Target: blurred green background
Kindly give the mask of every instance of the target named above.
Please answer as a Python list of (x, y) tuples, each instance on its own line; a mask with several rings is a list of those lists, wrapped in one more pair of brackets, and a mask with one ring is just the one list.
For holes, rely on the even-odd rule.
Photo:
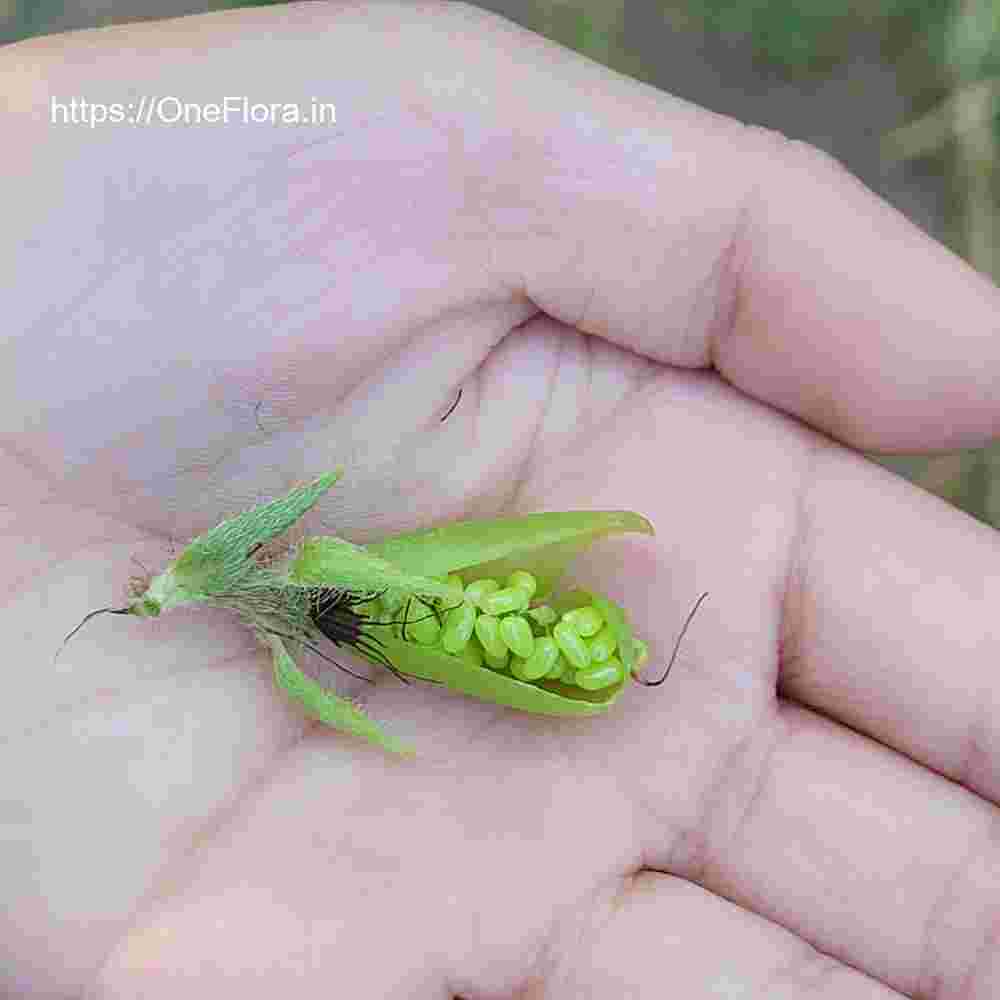
[[(825, 149), (925, 230), (1000, 282), (1000, 0), (631, 0), (492, 0), (477, 5), (493, 10), (613, 68), (716, 111), (772, 128)], [(37, 34), (253, 4), (200, 0), (0, 0), (0, 43)], [(878, 460), (993, 526), (1000, 526), (1000, 444), (979, 449), (931, 456), (878, 456)]]

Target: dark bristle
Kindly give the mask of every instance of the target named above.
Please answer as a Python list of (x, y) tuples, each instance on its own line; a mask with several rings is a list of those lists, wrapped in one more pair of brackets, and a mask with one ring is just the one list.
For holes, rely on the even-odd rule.
[(371, 625), (383, 623), (374, 622), (370, 616), (355, 610), (357, 606), (367, 603), (379, 596), (376, 592), (357, 593), (331, 589), (320, 589), (312, 594), (312, 621), (318, 631), (337, 647), (353, 648), (366, 657), (382, 665), (403, 682), (408, 683), (405, 677), (392, 663), (381, 647), (382, 643), (368, 630)]
[(65, 646), (90, 620), (99, 615), (103, 614), (126, 615), (131, 613), (130, 608), (126, 607), (120, 609), (108, 608), (98, 609), (88, 613), (79, 623), (78, 625), (67, 634), (57, 652), (54, 659), (57, 659)]
[(381, 597), (386, 591), (354, 592), (323, 588), (312, 591), (310, 618), (316, 629), (335, 646), (353, 648), (360, 654), (384, 667), (405, 684), (410, 683), (406, 674), (397, 668), (384, 650), (384, 644), (372, 630), (377, 627), (407, 626), (434, 616), (438, 610), (421, 599), (416, 599), (431, 608), (433, 612), (415, 619), (407, 617), (406, 609), (402, 619), (378, 620), (364, 613), (354, 610), (357, 606), (368, 603)]
[(669, 675), (678, 654), (681, 643), (694, 617), (702, 604), (708, 596), (707, 591), (699, 597), (690, 611), (675, 642), (673, 650), (667, 667), (662, 676), (655, 680), (650, 681), (633, 674), (633, 680), (641, 685), (649, 687), (655, 687), (664, 683)]
[(455, 400), (440, 419), (441, 423), (445, 422), (457, 407), (462, 397), (463, 390), (460, 386)]

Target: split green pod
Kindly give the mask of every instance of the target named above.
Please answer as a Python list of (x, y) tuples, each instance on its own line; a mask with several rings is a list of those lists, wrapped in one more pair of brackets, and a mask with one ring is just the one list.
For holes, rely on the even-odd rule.
[(333, 536), (311, 536), (277, 557), (262, 558), (260, 549), (292, 527), (340, 477), (339, 469), (281, 498), (230, 518), (197, 538), (121, 612), (151, 617), (178, 605), (198, 602), (233, 608), (260, 634), (272, 652), (276, 682), (312, 716), (396, 752), (408, 751), (357, 707), (304, 674), (295, 661), (306, 651), (317, 651), (323, 636), (401, 675), (435, 682), (467, 695), (531, 713), (564, 716), (589, 716), (608, 710), (641, 664), (646, 646), (633, 638), (625, 611), (603, 595), (581, 590), (556, 593), (556, 585), (571, 558), (599, 538), (624, 532), (654, 533), (649, 521), (629, 511), (576, 511), (458, 522), (390, 537), (362, 547)]

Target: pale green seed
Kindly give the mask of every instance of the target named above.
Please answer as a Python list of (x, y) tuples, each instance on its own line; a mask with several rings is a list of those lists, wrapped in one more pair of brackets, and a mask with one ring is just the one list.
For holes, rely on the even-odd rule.
[(528, 680), (533, 680), (548, 676), (550, 671), (559, 664), (560, 656), (558, 647), (551, 637), (545, 636), (534, 640), (534, 651), (525, 661), (523, 670)]
[(481, 605), (482, 599), (489, 594), (499, 590), (499, 585), (496, 580), (488, 578), (484, 578), (472, 582), (465, 588), (464, 597), (467, 602), (477, 605)]
[(464, 603), (446, 613), (445, 626), (441, 634), (441, 645), (448, 653), (459, 654), (466, 646), (473, 633), (476, 617), (476, 609), (470, 604)]
[(541, 627), (547, 627), (553, 625), (556, 621), (558, 616), (554, 609), (547, 605), (542, 605), (535, 608), (527, 610), (525, 613)]
[(531, 574), (522, 570), (512, 572), (506, 582), (507, 586), (524, 590), (527, 593), (529, 601), (532, 598), (537, 590), (537, 579)]
[(505, 645), (516, 655), (526, 659), (532, 656), (535, 646), (535, 640), (528, 621), (522, 617), (514, 614), (499, 620), (499, 635)]
[(635, 669), (638, 669), (644, 665), (649, 658), (649, 650), (648, 645), (642, 640), (634, 637), (632, 638), (633, 648), (633, 652), (635, 664)]
[(485, 652), (484, 656), (484, 660), (487, 666), (491, 669), (499, 671), (507, 669), (510, 659), (509, 651), (505, 649), (502, 657), (494, 657), (489, 652)]
[(510, 672), (518, 679), (524, 681), (534, 681), (539, 679), (539, 675), (531, 672), (531, 660), (516, 656), (512, 656), (510, 663)]
[(617, 639), (611, 627), (606, 625), (588, 642), (592, 663), (604, 663), (610, 658), (617, 648)]
[(622, 666), (616, 657), (606, 663), (587, 670), (577, 672), (575, 676), (575, 682), (577, 686), (585, 690), (593, 691), (609, 687), (619, 682), (622, 676)]
[(553, 636), (560, 650), (575, 670), (586, 670), (590, 665), (590, 653), (584, 640), (564, 618), (553, 628)]
[(566, 612), (561, 619), (569, 623), (579, 635), (586, 638), (596, 635), (604, 625), (604, 619), (594, 607), (583, 607)]
[(557, 656), (553, 665), (545, 675), (545, 679), (557, 680), (562, 679), (564, 680), (566, 675), (574, 673), (572, 668), (566, 659), (558, 651), (557, 646)]
[(484, 661), (484, 655), (482, 650), (473, 642), (469, 642), (463, 649), (459, 655), (461, 659), (474, 668), (481, 668)]
[(475, 633), (486, 653), (496, 659), (506, 659), (508, 648), (500, 637), (500, 619), (491, 615), (481, 614), (475, 621)]
[(406, 637), (424, 645), (433, 645), (439, 640), (442, 628), (435, 615), (429, 612), (425, 612), (415, 620), (406, 624)]
[(520, 611), (527, 607), (529, 601), (524, 590), (513, 587), (498, 590), (483, 597), (480, 602), (480, 606), (485, 613), (498, 616), (512, 612)]

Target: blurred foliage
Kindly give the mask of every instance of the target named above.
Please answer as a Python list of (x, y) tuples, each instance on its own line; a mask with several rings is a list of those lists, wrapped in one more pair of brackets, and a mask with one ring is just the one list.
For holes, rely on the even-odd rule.
[(790, 73), (821, 70), (840, 60), (845, 52), (845, 38), (863, 22), (870, 23), (884, 14), (883, 8), (889, 5), (889, 0), (871, 0), (862, 10), (837, 0), (812, 0), (808, 3), (793, 3), (786, 0), (746, 0), (738, 4), (724, 0), (696, 0), (692, 3), (679, 5), (678, 13), (702, 30), (716, 34), (731, 42), (748, 45), (756, 56), (772, 66)]
[[(486, 0), (482, 6), (500, 6), (530, 28), (628, 75), (648, 77), (625, 32), (626, 8), (652, 10), (675, 30), (719, 38), (750, 52), (765, 73), (792, 81), (820, 78), (853, 55), (859, 34), (877, 37), (884, 61), (895, 69), (898, 90), (906, 96), (913, 116), (883, 138), (881, 153), (886, 166), (919, 161), (943, 179), (952, 196), (952, 217), (947, 242), (976, 268), (998, 280), (1000, 272), (1000, 0), (631, 0), (531, 0), (492, 5)], [(879, 457), (882, 463), (994, 526), (1000, 526), (1000, 441), (990, 447), (945, 455)], [(71, 7), (62, 0), (0, 0), (0, 36), (9, 38), (58, 29), (59, 13)], [(96, 4), (94, 23), (131, 19), (127, 11), (113, 0)], [(283, 0), (205, 0), (205, 9), (279, 3)], [(158, 12), (169, 15), (171, 0), (159, 0)]]
[[(781, 0), (649, 0), (675, 28), (715, 35), (737, 45), (746, 47), (772, 70), (777, 69), (791, 75), (824, 71), (850, 55), (850, 39), (860, 31), (880, 33), (891, 47), (899, 49), (900, 42), (926, 47), (937, 62), (945, 61), (946, 37), (957, 0), (810, 0), (806, 3)], [(621, 60), (628, 57), (627, 46), (614, 44), (621, 36), (626, 4), (623, 0), (533, 0), (526, 15), (520, 18), (527, 26), (590, 57), (621, 69)]]

